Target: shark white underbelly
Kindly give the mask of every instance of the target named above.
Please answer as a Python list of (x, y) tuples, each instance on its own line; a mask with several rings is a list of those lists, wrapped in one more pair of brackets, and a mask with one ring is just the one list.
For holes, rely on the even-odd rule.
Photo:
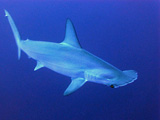
[[(36, 60), (44, 66), (42, 67), (46, 67), (52, 70), (62, 74), (73, 78), (74, 77), (80, 77), (78, 76), (86, 71), (87, 71), (95, 69), (109, 69), (115, 72), (122, 72), (116, 68), (108, 63), (107, 63), (99, 58), (88, 52), (82, 49), (80, 49), (70, 46), (63, 44), (54, 43), (46, 42), (45, 43), (43, 42), (27, 40), (21, 42), (21, 49), (30, 57)], [(80, 76), (84, 77), (84, 74)], [(48, 46), (49, 43), (49, 48)]]

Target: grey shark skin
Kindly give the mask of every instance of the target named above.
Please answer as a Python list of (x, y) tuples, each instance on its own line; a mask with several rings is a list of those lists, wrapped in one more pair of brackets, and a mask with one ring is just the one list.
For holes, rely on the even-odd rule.
[(101, 59), (85, 50), (81, 48), (73, 25), (71, 21), (68, 18), (66, 25), (66, 30), (64, 42), (58, 43), (39, 41), (33, 41), (28, 39), (26, 40), (21, 40), (19, 33), (12, 18), (9, 13), (5, 10), (5, 14), (8, 18), (9, 22), (15, 38), (18, 49), (18, 58), (20, 58), (20, 56), (21, 50), (25, 52), (29, 57), (34, 59), (37, 61), (37, 65), (34, 70), (37, 70), (43, 67), (49, 68), (50, 69), (58, 73), (62, 74), (66, 76), (71, 77), (71, 82), (67, 89), (65, 90), (64, 95), (68, 95), (72, 93), (78, 89), (82, 86), (87, 82), (91, 82), (103, 84), (111, 87), (114, 88), (127, 85), (128, 83), (132, 83), (133, 81), (137, 79), (137, 72), (133, 70), (128, 70), (122, 71), (110, 64)]

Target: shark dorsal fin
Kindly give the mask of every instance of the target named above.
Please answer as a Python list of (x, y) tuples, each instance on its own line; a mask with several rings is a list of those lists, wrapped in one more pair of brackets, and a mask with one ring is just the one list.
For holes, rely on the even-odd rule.
[(63, 42), (62, 43), (62, 44), (66, 44), (79, 48), (81, 48), (81, 46), (77, 37), (77, 35), (74, 27), (73, 24), (70, 19), (67, 19), (66, 25), (66, 29), (65, 38)]

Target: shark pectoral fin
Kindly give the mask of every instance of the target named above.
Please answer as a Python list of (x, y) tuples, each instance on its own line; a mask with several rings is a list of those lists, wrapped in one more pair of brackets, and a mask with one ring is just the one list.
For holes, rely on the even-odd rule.
[(65, 90), (64, 94), (65, 96), (70, 94), (77, 90), (78, 89), (82, 86), (83, 86), (86, 81), (82, 78), (75, 78), (77, 79), (72, 79), (71, 83), (70, 84), (66, 90)]
[(63, 42), (62, 43), (62, 44), (66, 44), (79, 48), (81, 48), (81, 46), (77, 37), (77, 35), (74, 27), (73, 24), (70, 19), (67, 19), (66, 25), (66, 29), (65, 38)]
[(35, 68), (34, 67), (34, 71), (35, 71), (43, 67), (44, 67), (44, 65), (37, 61), (37, 64)]

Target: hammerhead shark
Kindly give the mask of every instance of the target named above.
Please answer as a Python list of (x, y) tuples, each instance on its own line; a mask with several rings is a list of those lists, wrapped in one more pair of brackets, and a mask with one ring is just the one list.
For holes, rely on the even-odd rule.
[(24, 40), (21, 39), (19, 33), (13, 20), (9, 13), (5, 10), (5, 16), (7, 16), (10, 25), (18, 48), (18, 59), (20, 59), (21, 51), (21, 50), (25, 52), (29, 57), (37, 61), (37, 64), (33, 71), (35, 71), (41, 68), (45, 67), (50, 69), (56, 72), (66, 76), (71, 77), (71, 82), (67, 89), (65, 90), (64, 95), (68, 95), (72, 93), (78, 89), (82, 86), (87, 82), (92, 82), (96, 83), (103, 84), (112, 88), (117, 88), (121, 86), (124, 86), (130, 83), (131, 83), (137, 79), (137, 72), (133, 70), (128, 70), (122, 71), (105, 61), (94, 55), (83, 49), (82, 48), (80, 44), (74, 27), (73, 24), (70, 19), (67, 19), (66, 26), (66, 31), (64, 40), (60, 43), (56, 43), (43, 41)]

